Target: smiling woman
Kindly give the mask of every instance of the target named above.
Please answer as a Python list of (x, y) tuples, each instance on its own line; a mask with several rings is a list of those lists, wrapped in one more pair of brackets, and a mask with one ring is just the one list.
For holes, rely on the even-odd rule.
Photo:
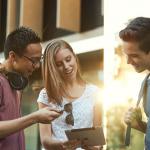
[(45, 49), (43, 57), (44, 57), (42, 66), (42, 70), (44, 82), (44, 87), (41, 91), (38, 98), (38, 104), (40, 109), (44, 107), (48, 106), (52, 109), (64, 110), (62, 114), (59, 118), (54, 120), (50, 125), (46, 125), (40, 124), (40, 129), (41, 141), (45, 149), (57, 149), (64, 150), (70, 146), (74, 149), (81, 149), (85, 147), (80, 143), (83, 141), (68, 141), (65, 134), (65, 130), (82, 128), (86, 128), (96, 126), (101, 126), (102, 122), (102, 106), (100, 97), (96, 96), (100, 92), (98, 87), (83, 80), (80, 73), (80, 69), (78, 59), (73, 50), (71, 46), (66, 42), (62, 40), (52, 40)]

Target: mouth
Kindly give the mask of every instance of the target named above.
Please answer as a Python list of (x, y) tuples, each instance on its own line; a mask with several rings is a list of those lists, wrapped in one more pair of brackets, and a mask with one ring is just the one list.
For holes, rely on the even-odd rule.
[(139, 65), (134, 64), (130, 64), (135, 68), (139, 67), (137, 66)]
[(65, 70), (65, 75), (69, 75), (72, 74), (73, 70), (74, 69), (66, 71)]

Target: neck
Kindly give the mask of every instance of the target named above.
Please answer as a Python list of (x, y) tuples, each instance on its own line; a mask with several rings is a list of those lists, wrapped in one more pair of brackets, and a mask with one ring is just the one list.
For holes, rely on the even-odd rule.
[(71, 81), (68, 81), (66, 84), (67, 87), (71, 87), (78, 84), (78, 83), (77, 79)]
[(86, 83), (83, 81), (78, 81), (77, 79), (73, 81), (66, 84), (66, 89), (70, 90), (74, 89), (78, 89), (80, 87), (84, 87)]
[(72, 84), (68, 84), (66, 87), (68, 95), (64, 96), (70, 101), (74, 100), (80, 97), (83, 93), (85, 89), (85, 83), (83, 82), (75, 81), (77, 82), (72, 82)]
[(13, 69), (12, 64), (10, 61), (11, 60), (5, 60), (3, 64), (2, 65), (6, 71), (12, 71), (13, 70), (12, 67)]
[(76, 77), (76, 79), (66, 82), (66, 87), (68, 88), (72, 88), (72, 87), (84, 84), (85, 83), (81, 80), (78, 80)]

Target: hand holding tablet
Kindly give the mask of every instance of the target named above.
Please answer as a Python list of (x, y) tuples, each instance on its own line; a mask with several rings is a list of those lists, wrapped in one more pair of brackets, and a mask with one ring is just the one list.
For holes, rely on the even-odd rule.
[(91, 146), (95, 146), (104, 145), (106, 144), (104, 135), (103, 130), (103, 128), (101, 127), (94, 127), (90, 128), (82, 128), (78, 129), (66, 130), (65, 132), (68, 139), (69, 140), (77, 140), (81, 141), (81, 143), (86, 141), (86, 145)]

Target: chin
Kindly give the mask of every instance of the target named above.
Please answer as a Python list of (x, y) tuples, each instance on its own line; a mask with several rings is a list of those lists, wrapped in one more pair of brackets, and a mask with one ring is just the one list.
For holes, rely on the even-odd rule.
[(141, 73), (143, 71), (136, 70), (137, 73)]
[(27, 73), (23, 75), (28, 78), (30, 75), (31, 77), (31, 73)]
[(74, 79), (74, 77), (72, 76), (68, 77), (64, 79), (68, 81), (73, 81)]
[(141, 73), (141, 72), (145, 71), (145, 69), (141, 69), (135, 68), (135, 69), (137, 73)]

